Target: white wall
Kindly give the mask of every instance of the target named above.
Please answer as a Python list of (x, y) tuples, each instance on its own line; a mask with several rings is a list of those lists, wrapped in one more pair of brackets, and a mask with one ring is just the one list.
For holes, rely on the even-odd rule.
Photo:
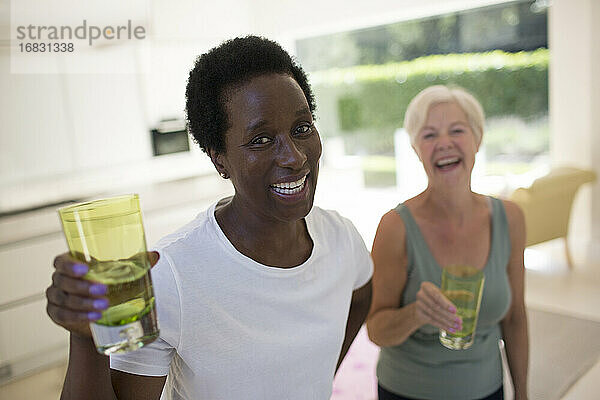
[(0, 133), (0, 183), (5, 182), (23, 180), (31, 176), (41, 176), (69, 171), (73, 167), (67, 129), (68, 119), (65, 113), (60, 75), (41, 75), (31, 76), (10, 74), (9, 50), (0, 48), (0, 119), (2, 126)]
[[(600, 3), (596, 0), (554, 0), (549, 12), (550, 75), (549, 80), (550, 92), (551, 156), (553, 165), (567, 164), (595, 170), (600, 178), (600, 76), (600, 45), (597, 40), (600, 36)], [(578, 254), (597, 260), (600, 256), (600, 184), (585, 186), (576, 200), (571, 228), (572, 232), (578, 237), (573, 241), (576, 249), (587, 250)]]
[(188, 75), (196, 57), (224, 40), (232, 37), (251, 33), (253, 13), (250, 0), (222, 0), (218, 2), (187, 0), (175, 2), (165, 0), (154, 0), (152, 4), (151, 47), (144, 56), (145, 65), (144, 84), (144, 106), (151, 124), (164, 117), (183, 115), (185, 104), (185, 87)]

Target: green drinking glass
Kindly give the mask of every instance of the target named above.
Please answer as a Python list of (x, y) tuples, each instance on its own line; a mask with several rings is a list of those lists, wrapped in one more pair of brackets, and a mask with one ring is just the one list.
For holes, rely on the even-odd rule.
[(450, 349), (457, 350), (467, 349), (472, 346), (475, 337), (475, 333), (485, 279), (483, 272), (471, 266), (465, 265), (451, 265), (443, 269), (441, 292), (457, 307), (457, 313), (462, 319), (462, 329), (453, 333), (440, 329), (439, 335), (439, 339), (442, 345)]
[(146, 243), (138, 194), (131, 194), (71, 205), (58, 210), (69, 250), (72, 256), (90, 267), (84, 279), (101, 283), (106, 285), (109, 305), (100, 319), (90, 323), (91, 332), (98, 352), (106, 355), (134, 351), (155, 340), (159, 335), (154, 295), (150, 273), (150, 263), (147, 256)]

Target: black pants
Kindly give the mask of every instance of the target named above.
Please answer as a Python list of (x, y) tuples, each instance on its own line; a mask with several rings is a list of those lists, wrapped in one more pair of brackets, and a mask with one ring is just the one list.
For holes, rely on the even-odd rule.
[[(409, 398), (394, 394), (386, 390), (379, 385), (378, 386), (378, 399), (381, 400), (419, 400), (417, 399)], [(503, 391), (503, 385), (497, 391), (486, 397), (479, 400), (504, 400)]]

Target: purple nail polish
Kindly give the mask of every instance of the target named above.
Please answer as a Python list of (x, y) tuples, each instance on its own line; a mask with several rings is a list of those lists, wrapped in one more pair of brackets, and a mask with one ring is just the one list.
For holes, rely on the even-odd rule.
[(89, 312), (87, 315), (88, 319), (91, 320), (96, 320), (101, 318), (101, 313), (97, 312)]
[(108, 301), (105, 299), (97, 299), (93, 301), (93, 306), (95, 309), (102, 310), (106, 309), (108, 306)]
[(451, 313), (455, 313), (457, 311), (455, 307), (454, 306), (450, 306), (448, 309)]
[(454, 334), (455, 332), (456, 334), (456, 330), (454, 328), (450, 328), (448, 331)]
[(107, 288), (105, 285), (101, 284), (92, 284), (89, 288), (89, 290), (90, 294), (95, 295), (102, 295), (106, 293), (107, 289)]
[(73, 273), (79, 276), (84, 275), (88, 272), (88, 266), (83, 264), (74, 264), (72, 268)]

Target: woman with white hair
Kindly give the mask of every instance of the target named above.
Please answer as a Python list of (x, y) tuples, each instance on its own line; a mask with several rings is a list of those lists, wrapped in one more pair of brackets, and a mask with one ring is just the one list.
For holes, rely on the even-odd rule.
[[(423, 90), (410, 102), (403, 125), (410, 135), (412, 145), (428, 176), (428, 186), (422, 193), (400, 204), (382, 217), (373, 243), (372, 254), (375, 266), (373, 278), (373, 299), (367, 323), (370, 340), (382, 347), (377, 367), (379, 399), (503, 399), (502, 363), (498, 344), (500, 339), (504, 339), (516, 399), (527, 399), (528, 332), (524, 300), (524, 273), (523, 256), (525, 240), (525, 228), (523, 213), (514, 203), (475, 193), (471, 189), (471, 174), (483, 134), (484, 114), (481, 105), (473, 96), (461, 88), (437, 85)], [(470, 265), (484, 272), (485, 282), (474, 345), (466, 350), (451, 350), (442, 346), (438, 339), (438, 329), (455, 332), (461, 329), (462, 323), (455, 306), (442, 293), (440, 288), (442, 268), (457, 264)]]

